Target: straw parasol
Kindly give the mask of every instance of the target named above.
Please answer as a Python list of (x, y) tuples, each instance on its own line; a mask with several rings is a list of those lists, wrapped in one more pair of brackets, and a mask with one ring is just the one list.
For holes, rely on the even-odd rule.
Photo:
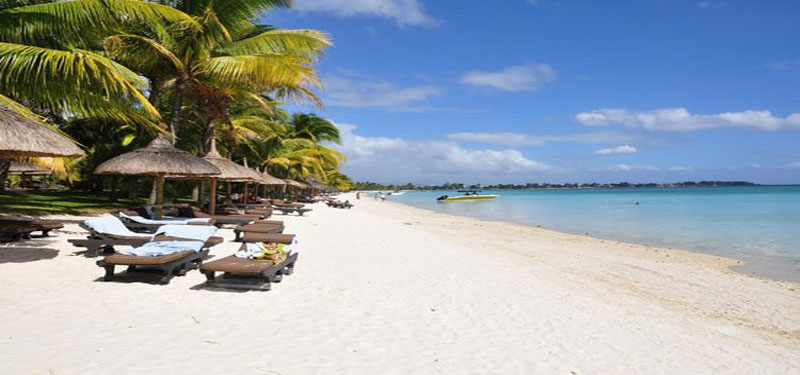
[(156, 205), (163, 205), (163, 184), (166, 176), (184, 177), (191, 176), (209, 176), (218, 175), (222, 172), (213, 164), (188, 152), (174, 148), (165, 135), (161, 134), (157, 137), (147, 146), (118, 156), (108, 160), (101, 164), (93, 172), (100, 175), (140, 175), (151, 176), (155, 177), (156, 197)]
[(285, 185), (288, 183), (282, 179), (270, 175), (266, 170), (262, 172), (256, 172), (261, 175), (261, 179), (260, 184), (265, 185)]
[(24, 157), (74, 157), (84, 155), (83, 151), (67, 138), (36, 121), (26, 117), (6, 106), (0, 105), (0, 160), (7, 160)]
[(240, 165), (227, 158), (222, 157), (219, 153), (216, 147), (216, 140), (212, 138), (209, 152), (202, 158), (216, 166), (221, 172), (219, 175), (211, 176), (209, 198), (209, 212), (212, 216), (215, 212), (216, 194), (216, 181), (221, 180), (231, 182), (257, 182), (262, 179), (261, 175), (257, 172), (245, 166)]
[(323, 191), (327, 189), (327, 186), (326, 186), (317, 180), (311, 177), (307, 178), (306, 178), (304, 182), (309, 185), (314, 189), (316, 190)]
[(306, 189), (309, 187), (308, 186), (295, 180), (289, 179), (285, 179), (282, 181), (285, 181), (288, 187), (289, 186), (294, 187), (300, 189)]
[(51, 170), (30, 163), (24, 162), (18, 162), (12, 161), (8, 170), (8, 174), (13, 175), (47, 175), (51, 174)]

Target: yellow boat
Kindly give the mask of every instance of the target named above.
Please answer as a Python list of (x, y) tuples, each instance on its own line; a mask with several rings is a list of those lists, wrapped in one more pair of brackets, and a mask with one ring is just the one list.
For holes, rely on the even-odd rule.
[(471, 201), (476, 200), (487, 200), (494, 199), (500, 195), (484, 194), (478, 194), (478, 191), (468, 190), (470, 191), (458, 191), (466, 194), (459, 196), (450, 196), (444, 195), (438, 198), (437, 197), (437, 201), (446, 202)]

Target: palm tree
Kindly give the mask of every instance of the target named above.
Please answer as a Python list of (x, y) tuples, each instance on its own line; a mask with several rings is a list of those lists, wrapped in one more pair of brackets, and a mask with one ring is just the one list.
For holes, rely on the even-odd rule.
[(295, 113), (287, 123), (293, 128), (295, 136), (299, 138), (309, 139), (314, 142), (326, 141), (341, 144), (341, 139), (338, 128), (330, 121), (314, 114), (309, 114)]
[(135, 0), (79, 0), (69, 1), (35, 0), (7, 0), (0, 2), (0, 102), (13, 106), (21, 103), (38, 110), (59, 115), (91, 117), (126, 121), (145, 125), (152, 124), (159, 116), (157, 111), (142, 93), (147, 83), (133, 71), (99, 53), (100, 46), (97, 42), (104, 36), (141, 24), (178, 23), (191, 21), (184, 13), (166, 6)]
[(313, 30), (280, 30), (250, 22), (259, 14), (274, 7), (287, 6), (289, 2), (278, 0), (231, 0), (225, 1), (197, 0), (193, 1), (163, 1), (190, 18), (191, 22), (181, 21), (165, 25), (159, 24), (145, 25), (134, 32), (120, 33), (106, 38), (104, 42), (107, 53), (117, 61), (146, 77), (150, 83), (150, 101), (168, 115), (170, 132), (177, 135), (187, 97), (191, 97), (206, 110), (208, 121), (229, 124), (227, 110), (237, 97), (263, 92), (271, 92), (277, 97), (293, 98), (304, 97), (312, 101), (319, 101), (310, 89), (320, 84), (312, 67), (316, 59), (330, 43), (326, 34)]

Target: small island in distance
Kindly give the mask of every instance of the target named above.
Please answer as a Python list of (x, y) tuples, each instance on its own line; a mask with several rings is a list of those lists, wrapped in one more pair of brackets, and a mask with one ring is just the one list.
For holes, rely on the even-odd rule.
[(383, 184), (371, 182), (355, 182), (353, 190), (445, 190), (468, 189), (477, 190), (481, 189), (486, 190), (514, 190), (537, 189), (602, 189), (625, 188), (681, 188), (759, 186), (759, 184), (743, 181), (684, 181), (686, 182), (662, 183), (630, 183), (626, 182), (612, 183), (566, 183), (562, 184), (546, 183), (504, 184), (499, 184), (485, 185), (477, 184), (469, 185), (461, 183), (445, 183), (441, 185), (416, 185), (409, 183), (401, 185), (387, 184)]

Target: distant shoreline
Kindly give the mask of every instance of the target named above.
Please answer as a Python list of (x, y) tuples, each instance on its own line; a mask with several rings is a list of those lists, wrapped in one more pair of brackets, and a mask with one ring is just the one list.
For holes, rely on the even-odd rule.
[(391, 184), (383, 184), (368, 182), (358, 182), (351, 190), (373, 191), (384, 190), (426, 191), (451, 190), (528, 190), (551, 189), (624, 189), (647, 188), (692, 188), (735, 187), (759, 187), (782, 186), (800, 186), (800, 184), (761, 184), (743, 181), (688, 181), (684, 182), (662, 183), (630, 183), (626, 182), (612, 183), (567, 183), (563, 184), (543, 183), (509, 184), (498, 184), (488, 185), (476, 184), (470, 185), (458, 183), (446, 183), (442, 185), (423, 185), (405, 184), (401, 185)]

